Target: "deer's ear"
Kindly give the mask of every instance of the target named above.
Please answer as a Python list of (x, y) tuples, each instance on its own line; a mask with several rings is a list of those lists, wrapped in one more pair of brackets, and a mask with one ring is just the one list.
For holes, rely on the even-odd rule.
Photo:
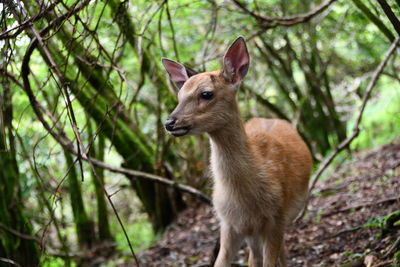
[(248, 71), (250, 58), (248, 52), (245, 41), (244, 41), (243, 37), (238, 37), (232, 44), (229, 48), (224, 57), (223, 66), (222, 77), (227, 81), (233, 84), (237, 84), (239, 82), (244, 78)]
[(176, 87), (180, 89), (186, 81), (190, 77), (198, 73), (191, 68), (187, 68), (183, 65), (175, 61), (164, 58), (162, 58), (162, 62), (165, 68), (168, 73), (171, 80), (176, 86)]

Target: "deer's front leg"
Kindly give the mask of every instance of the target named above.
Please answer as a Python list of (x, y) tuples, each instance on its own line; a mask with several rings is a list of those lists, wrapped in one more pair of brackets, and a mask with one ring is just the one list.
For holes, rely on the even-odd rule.
[(284, 232), (282, 227), (275, 227), (274, 232), (270, 232), (264, 245), (263, 259), (264, 263), (263, 262), (263, 267), (286, 267), (286, 261), (284, 260), (285, 256), (285, 251), (283, 248), (284, 243), (283, 242), (284, 236)]
[(263, 265), (263, 244), (262, 239), (260, 235), (256, 235), (258, 236), (252, 236), (247, 238), (247, 243), (249, 247), (250, 251), (248, 263), (250, 267), (262, 267)]
[(226, 223), (221, 222), (220, 239), (220, 248), (215, 265), (215, 267), (230, 267), (233, 259), (241, 245), (243, 236), (235, 231), (232, 226), (231, 226)]

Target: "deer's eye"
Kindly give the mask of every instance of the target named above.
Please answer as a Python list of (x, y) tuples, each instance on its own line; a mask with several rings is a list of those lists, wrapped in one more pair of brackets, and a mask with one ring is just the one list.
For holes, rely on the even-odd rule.
[(209, 91), (205, 91), (201, 93), (200, 96), (201, 98), (205, 100), (209, 100), (212, 99), (213, 95), (213, 92)]

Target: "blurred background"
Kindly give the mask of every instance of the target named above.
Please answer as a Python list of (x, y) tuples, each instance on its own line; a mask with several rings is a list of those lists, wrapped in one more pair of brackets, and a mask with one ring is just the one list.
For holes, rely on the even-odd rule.
[[(400, 1), (356, 0), (293, 1), (283, 0), (165, 0), (161, 1), (79, 0), (8, 0), (0, 2), (0, 94), (0, 266), (98, 266), (102, 264), (113, 266), (132, 256), (124, 232), (128, 235), (134, 252), (143, 251), (159, 238), (179, 212), (205, 198), (162, 183), (155, 183), (148, 174), (192, 187), (210, 196), (211, 184), (208, 171), (209, 146), (207, 135), (175, 138), (165, 132), (163, 122), (176, 104), (176, 92), (161, 64), (161, 57), (173, 59), (201, 72), (219, 69), (226, 48), (240, 35), (246, 39), (251, 58), (250, 68), (238, 94), (242, 116), (246, 120), (252, 117), (278, 117), (291, 121), (302, 135), (313, 153), (316, 168), (339, 144), (352, 134), (369, 83), (391, 44), (399, 35)], [(400, 135), (400, 53), (398, 47), (388, 61), (366, 103), (357, 138), (334, 159), (336, 163), (351, 161), (352, 153), (388, 143)], [(95, 256), (100, 250), (103, 256), (101, 262), (96, 262)], [(332, 167), (324, 175), (335, 172)]]

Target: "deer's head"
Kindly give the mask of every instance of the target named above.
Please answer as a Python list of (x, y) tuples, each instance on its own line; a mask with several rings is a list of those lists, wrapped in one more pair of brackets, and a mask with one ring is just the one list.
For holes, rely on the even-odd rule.
[(197, 134), (206, 132), (210, 133), (224, 127), (231, 120), (233, 112), (237, 109), (236, 98), (236, 92), (240, 83), (247, 73), (249, 66), (249, 56), (245, 42), (243, 38), (239, 36), (229, 48), (224, 57), (222, 71), (216, 71), (200, 73), (196, 73), (177, 62), (167, 59), (162, 59), (162, 62), (172, 81), (179, 90), (178, 95), (179, 104), (177, 106), (165, 122), (165, 129), (175, 136), (181, 136), (189, 134)]

